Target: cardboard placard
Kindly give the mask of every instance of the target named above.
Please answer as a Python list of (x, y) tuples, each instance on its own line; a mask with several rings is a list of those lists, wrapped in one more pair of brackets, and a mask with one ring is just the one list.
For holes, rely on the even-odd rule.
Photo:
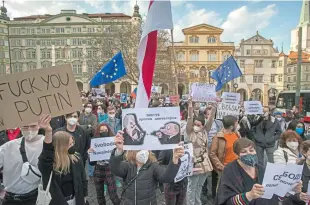
[(0, 76), (0, 107), (5, 108), (0, 110), (0, 116), (2, 116), (2, 121), (0, 118), (0, 130), (17, 127), (38, 121), (39, 117), (43, 114), (49, 114), (54, 117), (80, 110), (82, 109), (82, 103), (77, 85), (70, 64), (68, 64), (59, 66), (8, 75)]
[(221, 102), (221, 103), (218, 104), (217, 110), (216, 119), (223, 119), (223, 117), (227, 115), (231, 115), (236, 117), (239, 118), (240, 110), (240, 105), (238, 104), (233, 104)]
[(174, 180), (175, 183), (180, 181), (184, 179), (185, 177), (192, 176), (193, 172), (193, 166), (194, 164), (192, 160), (193, 158), (193, 147), (192, 143), (188, 143), (190, 144), (184, 144), (184, 156), (180, 158), (181, 162), (180, 167), (176, 176)]

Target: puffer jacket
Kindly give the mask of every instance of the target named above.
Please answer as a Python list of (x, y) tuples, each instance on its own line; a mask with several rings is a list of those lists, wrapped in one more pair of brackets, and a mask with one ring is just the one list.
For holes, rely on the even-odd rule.
[(123, 154), (118, 156), (115, 155), (115, 149), (111, 152), (110, 164), (112, 173), (117, 176), (123, 178), (124, 182), (124, 193), (121, 199), (123, 205), (157, 205), (156, 196), (156, 191), (158, 182), (163, 183), (172, 183), (177, 173), (179, 168), (179, 164), (173, 164), (171, 161), (168, 166), (160, 165), (158, 163), (149, 161), (138, 170), (136, 165), (126, 161), (123, 161)]
[(298, 159), (301, 156), (298, 156), (289, 149), (287, 148), (278, 147), (278, 149), (273, 153), (274, 161), (275, 164), (296, 164)]

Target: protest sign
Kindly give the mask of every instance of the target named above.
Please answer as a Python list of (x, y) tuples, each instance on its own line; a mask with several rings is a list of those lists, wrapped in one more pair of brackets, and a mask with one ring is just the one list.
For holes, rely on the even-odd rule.
[(106, 137), (102, 138), (95, 138), (91, 139), (91, 148), (92, 148), (96, 151), (92, 153), (90, 153), (90, 161), (109, 160), (110, 158), (111, 153), (115, 147), (114, 138), (115, 137)]
[(127, 101), (128, 95), (125, 93), (121, 93), (120, 98), (120, 102), (123, 103), (127, 103)]
[(148, 150), (159, 150), (172, 149), (176, 147), (180, 140), (180, 107), (163, 107), (161, 108), (137, 108), (123, 109), (122, 112), (124, 147), (125, 150), (139, 150), (143, 149)]
[(216, 100), (216, 96), (215, 85), (213, 84), (197, 83), (193, 83), (191, 86), (191, 93), (192, 99), (193, 101), (204, 102), (215, 102)]
[(263, 114), (263, 109), (262, 105), (260, 101), (244, 101), (245, 116), (246, 115), (250, 115)]
[(178, 105), (179, 101), (179, 96), (177, 95), (171, 95), (170, 98), (170, 103), (175, 104), (173, 105)]
[(51, 114), (53, 117), (62, 115), (82, 109), (82, 103), (79, 92), (72, 70), (71, 65), (68, 64), (59, 66), (8, 75), (0, 76), (0, 107), (5, 108), (0, 110), (0, 116), (4, 117), (3, 122), (4, 126), (1, 128), (12, 128), (38, 121), (39, 117), (43, 114)]
[(180, 158), (181, 162), (178, 172), (174, 180), (175, 183), (180, 181), (184, 179), (185, 177), (190, 176), (193, 174), (193, 164), (192, 160), (193, 156), (193, 147), (191, 143), (187, 144), (184, 144), (184, 156)]
[(152, 93), (161, 93), (162, 89), (162, 87), (158, 86), (152, 86), (152, 91), (151, 89)]
[(222, 102), (234, 104), (239, 104), (240, 100), (240, 93), (233, 93), (227, 92), (223, 92), (222, 97)]
[(233, 104), (221, 102), (221, 103), (218, 104), (217, 109), (216, 119), (223, 119), (223, 117), (227, 115), (231, 115), (236, 117), (239, 118), (240, 110), (240, 105), (238, 104)]
[(263, 182), (264, 190), (264, 194), (261, 198), (271, 199), (274, 194), (283, 197), (289, 192), (292, 193), (292, 189), (296, 186), (301, 179), (303, 167), (303, 165), (291, 164), (277, 164), (269, 163), (268, 161), (264, 176)]

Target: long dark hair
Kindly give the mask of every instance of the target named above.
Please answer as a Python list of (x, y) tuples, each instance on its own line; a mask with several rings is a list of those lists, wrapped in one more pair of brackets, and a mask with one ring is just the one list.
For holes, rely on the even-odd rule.
[(94, 136), (96, 137), (100, 137), (100, 129), (102, 126), (106, 126), (108, 130), (108, 136), (114, 136), (115, 135), (113, 131), (109, 125), (105, 123), (101, 123), (97, 126)]
[(292, 120), (289, 124), (287, 128), (287, 130), (291, 130), (295, 131), (297, 126), (299, 123), (302, 124), (303, 128), (303, 131), (300, 135), (300, 137), (304, 140), (306, 140), (306, 138), (304, 134), (305, 132), (305, 125), (304, 123), (297, 120)]

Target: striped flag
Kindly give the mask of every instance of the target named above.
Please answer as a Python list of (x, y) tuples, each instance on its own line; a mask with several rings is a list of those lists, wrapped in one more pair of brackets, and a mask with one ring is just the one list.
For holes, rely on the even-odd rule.
[(138, 108), (147, 108), (150, 100), (153, 77), (155, 65), (156, 56), (157, 48), (157, 36), (158, 30), (165, 29), (173, 29), (172, 15), (171, 10), (171, 2), (162, 0), (150, 0), (149, 8), (147, 18), (143, 30), (140, 43), (138, 48), (138, 52), (137, 57), (140, 73), (137, 92), (137, 97), (135, 107)]

